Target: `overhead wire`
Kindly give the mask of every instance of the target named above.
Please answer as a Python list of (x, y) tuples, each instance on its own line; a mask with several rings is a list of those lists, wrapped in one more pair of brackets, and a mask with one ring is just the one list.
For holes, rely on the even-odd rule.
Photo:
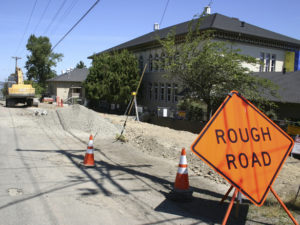
[(87, 16), (92, 9), (101, 1), (99, 0), (97, 0), (87, 11), (81, 18), (77, 21), (65, 35), (52, 47), (51, 51), (53, 51), (55, 47), (57, 47), (64, 39), (81, 21), (86, 17), (84, 16)]
[(47, 33), (54, 22), (62, 9), (64, 6), (67, 0), (64, 0), (60, 6), (52, 19), (44, 32), (44, 34), (48, 34)]
[(44, 16), (46, 13), (46, 12), (48, 9), (51, 2), (51, 0), (49, 0), (41, 15), (41, 16), (36, 25), (33, 32), (34, 35), (36, 31), (44, 17)]
[(161, 26), (163, 20), (167, 9), (169, 4), (169, 1), (171, 0), (167, 0), (167, 2), (162, 16), (160, 21), (159, 26)]
[(21, 39), (15, 52), (15, 54), (16, 56), (18, 52), (22, 43), (26, 33), (27, 33), (28, 28), (31, 21), (32, 16), (34, 12), (35, 8), (37, 4), (37, 1), (39, 0), (35, 0), (34, 4), (32, 9), (28, 20), (25, 28)]
[(49, 32), (54, 35), (59, 28), (60, 26), (65, 20), (69, 15), (75, 6), (78, 2), (78, 0), (73, 0), (69, 6), (64, 12), (59, 19), (56, 24), (57, 25), (53, 27), (52, 32)]

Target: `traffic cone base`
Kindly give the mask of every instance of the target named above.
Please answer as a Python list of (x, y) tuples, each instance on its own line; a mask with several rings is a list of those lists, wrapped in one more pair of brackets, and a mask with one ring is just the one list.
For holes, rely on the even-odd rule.
[(189, 190), (189, 183), (188, 174), (179, 174), (179, 172), (176, 176), (176, 178), (174, 186), (175, 190), (177, 190), (184, 191)]
[(84, 164), (86, 166), (95, 166), (94, 159), (94, 154), (87, 154), (85, 155)]

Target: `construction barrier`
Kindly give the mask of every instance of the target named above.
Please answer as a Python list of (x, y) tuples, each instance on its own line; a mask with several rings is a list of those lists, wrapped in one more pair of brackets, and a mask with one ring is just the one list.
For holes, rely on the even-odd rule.
[(87, 149), (84, 160), (84, 166), (90, 167), (95, 166), (94, 157), (93, 139), (93, 138), (92, 134), (91, 136), (90, 134), (89, 142), (87, 148)]
[(186, 152), (185, 148), (182, 148), (179, 164), (174, 185), (174, 188), (166, 197), (171, 200), (184, 202), (192, 200), (192, 195), (193, 191), (190, 189), (189, 184), (188, 172), (187, 163)]

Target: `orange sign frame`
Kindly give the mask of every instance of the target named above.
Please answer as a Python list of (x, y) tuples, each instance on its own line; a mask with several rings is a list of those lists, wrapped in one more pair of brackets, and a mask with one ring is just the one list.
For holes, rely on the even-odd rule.
[(283, 164), (293, 147), (294, 143), (293, 139), (256, 107), (236, 91), (232, 91), (227, 97), (213, 116), (202, 130), (197, 138), (191, 146), (191, 150), (199, 157), (234, 186), (256, 205), (260, 206), (264, 203), (265, 199)]

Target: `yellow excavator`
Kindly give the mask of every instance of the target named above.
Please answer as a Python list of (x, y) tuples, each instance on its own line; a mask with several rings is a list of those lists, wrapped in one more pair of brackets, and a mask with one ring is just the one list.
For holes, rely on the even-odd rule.
[(27, 106), (31, 106), (33, 105), (33, 101), (35, 94), (35, 88), (31, 87), (33, 86), (29, 84), (24, 84), (23, 75), (21, 69), (16, 66), (16, 70), (15, 74), (16, 78), (16, 84), (12, 84), (12, 86), (8, 88), (8, 93), (6, 97), (6, 107), (12, 107), (19, 103), (27, 104)]

